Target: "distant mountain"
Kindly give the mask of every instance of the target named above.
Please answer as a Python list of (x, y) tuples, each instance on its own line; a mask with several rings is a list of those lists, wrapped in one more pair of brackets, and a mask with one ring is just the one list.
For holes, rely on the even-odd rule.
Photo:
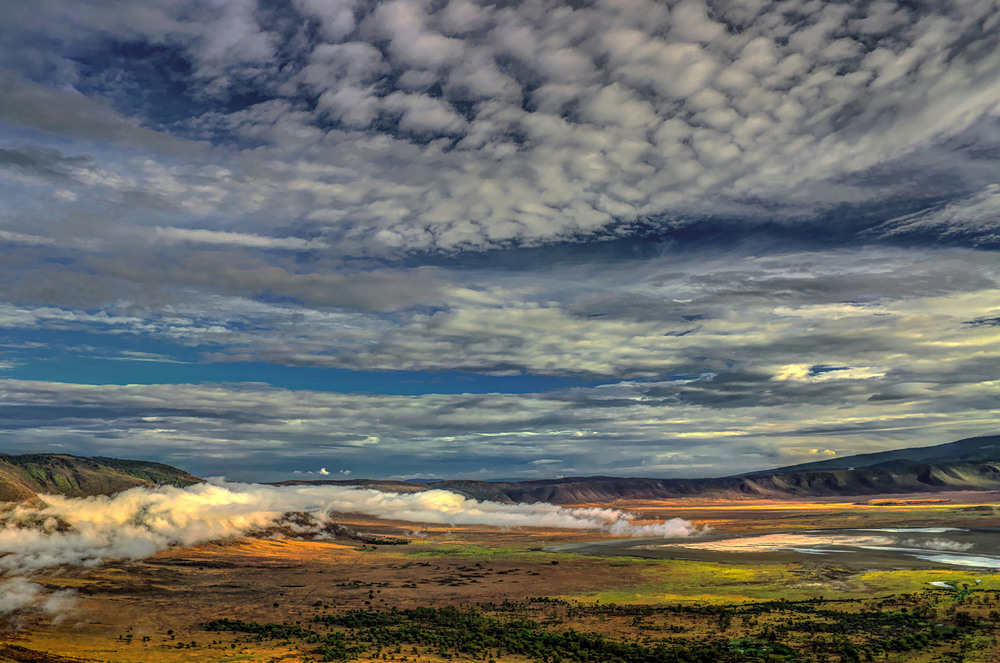
[(30, 500), (40, 493), (60, 494), (79, 497), (113, 493), (133, 487), (162, 485), (185, 486), (201, 482), (199, 478), (171, 466), (155, 462), (99, 457), (82, 457), (60, 454), (36, 454), (14, 455), (0, 454), (0, 501), (17, 501)]
[(420, 483), (356, 479), (348, 481), (289, 481), (282, 484), (328, 484), (349, 485), (399, 492), (412, 492), (435, 489), (449, 490), (476, 499), (519, 503), (548, 502), (558, 504), (604, 503), (621, 500), (666, 499), (692, 496), (728, 498), (743, 497), (792, 497), (849, 496), (954, 490), (1000, 490), (1000, 435), (966, 439), (942, 445), (859, 455), (721, 478), (685, 479), (624, 478), (599, 476), (521, 481), (488, 481), (450, 480)]
[(867, 454), (862, 454), (801, 464), (765, 471), (765, 474), (781, 472), (798, 472), (814, 470), (837, 470), (866, 468), (888, 462), (903, 461), (935, 464), (1000, 460), (1000, 435), (967, 438), (935, 446), (907, 448)]
[[(574, 477), (546, 480), (506, 481), (451, 480), (422, 482), (356, 479), (344, 480), (298, 480), (279, 482), (275, 485), (325, 484), (371, 488), (387, 492), (407, 493), (443, 489), (477, 499), (515, 503), (548, 502), (558, 504), (608, 503), (620, 500), (670, 499), (684, 497), (759, 498), (846, 496), (962, 490), (1000, 490), (1000, 436), (984, 436), (939, 445), (852, 456), (727, 477), (696, 479), (627, 478), (602, 476)], [(52, 454), (0, 455), (0, 501), (19, 501), (32, 498), (39, 493), (59, 493), (71, 496), (108, 494), (136, 486), (170, 485), (187, 486), (202, 480), (172, 466), (151, 462), (98, 457), (91, 458)]]
[[(356, 480), (351, 485), (395, 492), (414, 492), (437, 489), (443, 489), (477, 499), (515, 503), (547, 502), (557, 504), (607, 503), (622, 500), (648, 500), (690, 497), (736, 498), (743, 497), (771, 498), (792, 497), (851, 496), (955, 490), (1000, 490), (1000, 461), (992, 463), (962, 463), (937, 466), (904, 463), (854, 470), (760, 473), (750, 476), (696, 479), (668, 479), (601, 477), (574, 477), (550, 480), (499, 482), (454, 480), (420, 484)], [(282, 484), (345, 484), (345, 481), (284, 481)]]

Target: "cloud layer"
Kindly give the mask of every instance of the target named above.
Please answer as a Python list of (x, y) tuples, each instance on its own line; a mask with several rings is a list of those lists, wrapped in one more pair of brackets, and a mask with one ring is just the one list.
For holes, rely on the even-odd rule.
[[(24, 334), (24, 346), (6, 348), (17, 378), (0, 381), (5, 449), (12, 452), (47, 451), (152, 457), (199, 473), (260, 480), (290, 478), (291, 472), (324, 467), (352, 471), (352, 476), (463, 475), (496, 478), (608, 473), (661, 476), (726, 474), (806, 461), (825, 449), (843, 455), (880, 448), (937, 443), (992, 431), (997, 414), (995, 362), (1000, 353), (996, 319), (1000, 313), (997, 264), (990, 253), (952, 249), (917, 255), (907, 250), (867, 249), (757, 255), (704, 253), (620, 262), (526, 266), (521, 270), (436, 271), (435, 304), (392, 312), (312, 309), (233, 297), (185, 301), (165, 310), (125, 307), (97, 313), (56, 307), (0, 307), (0, 323)], [(244, 384), (74, 385), (62, 380), (28, 380), (32, 372), (101, 355), (100, 371), (112, 364), (137, 366), (130, 380), (154, 383), (181, 349), (187, 362), (211, 360), (222, 378), (236, 374)], [(260, 360), (321, 372), (314, 388), (280, 388), (265, 383), (275, 374), (257, 363), (251, 372), (230, 373)], [(503, 393), (509, 374), (589, 381), (581, 386), (545, 387)], [(434, 383), (430, 376), (457, 369), (485, 375), (476, 395), (460, 375)], [(384, 376), (389, 393), (358, 387), (360, 376)], [(411, 394), (398, 373), (405, 368), (407, 379), (426, 374), (428, 382)], [(67, 346), (84, 333), (90, 345), (109, 335), (114, 345)], [(160, 345), (122, 351), (129, 338)], [(181, 376), (194, 376), (188, 364), (180, 364)]]
[[(790, 223), (835, 207), (912, 197), (933, 204), (943, 196), (983, 196), (996, 167), (979, 148), (995, 130), (1000, 100), (997, 31), (1000, 15), (991, 3), (967, 2), (931, 8), (880, 0), (865, 3), (761, 2), (735, 8), (714, 2), (597, 2), (577, 7), (542, 1), (505, 6), (461, 0), (444, 3), (398, 0), (377, 3), (303, 0), (262, 6), (248, 0), (146, 3), (110, 2), (78, 13), (50, 0), (41, 9), (15, 8), (4, 33), (7, 94), (0, 116), (9, 123), (75, 139), (75, 150), (10, 145), (7, 163), (23, 182), (95, 212), (109, 205), (114, 222), (133, 225), (126, 211), (137, 207), (168, 223), (157, 234), (140, 223), (132, 234), (154, 239), (290, 249), (336, 247), (337, 252), (374, 253), (496, 247), (629, 234), (647, 225), (666, 227), (723, 215), (755, 223), (780, 219)], [(925, 172), (902, 179), (913, 159), (925, 160)], [(933, 189), (944, 172), (951, 175), (950, 191)], [(24, 200), (19, 213), (29, 217), (34, 206)], [(222, 220), (236, 214), (244, 231)]]
[(991, 2), (717, 2), (713, 0), (484, 3), (471, 0), (108, 1), (88, 4), (43, 0), (10, 7), (0, 27), (0, 373), (6, 397), (0, 416), (6, 451), (61, 451), (155, 457), (203, 473), (263, 479), (254, 465), (282, 474), (324, 467), (361, 474), (532, 476), (575, 473), (718, 474), (899, 445), (930, 444), (995, 431), (998, 347), (997, 213), (1000, 208), (1000, 10)]

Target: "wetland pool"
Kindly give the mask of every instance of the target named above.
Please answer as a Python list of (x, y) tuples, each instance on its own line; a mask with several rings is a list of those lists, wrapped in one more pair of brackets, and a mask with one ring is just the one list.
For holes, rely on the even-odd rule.
[(1000, 528), (963, 528), (929, 527), (918, 528), (820, 529), (748, 534), (709, 534), (684, 538), (635, 539), (580, 543), (553, 547), (547, 550), (599, 556), (631, 556), (652, 559), (669, 559), (737, 563), (786, 563), (825, 564), (853, 569), (883, 570), (900, 569), (928, 569), (945, 567), (1000, 570)]

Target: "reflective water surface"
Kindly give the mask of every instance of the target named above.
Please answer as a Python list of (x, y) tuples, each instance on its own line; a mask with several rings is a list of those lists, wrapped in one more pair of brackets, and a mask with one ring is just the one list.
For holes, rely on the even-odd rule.
[(585, 543), (557, 547), (562, 551), (596, 555), (621, 555), (651, 558), (681, 559), (743, 563), (776, 562), (828, 563), (832, 565), (854, 568), (890, 569), (895, 568), (936, 568), (947, 566), (986, 569), (1000, 569), (1000, 529), (939, 528), (832, 529), (739, 535), (719, 534), (670, 539), (640, 539)]

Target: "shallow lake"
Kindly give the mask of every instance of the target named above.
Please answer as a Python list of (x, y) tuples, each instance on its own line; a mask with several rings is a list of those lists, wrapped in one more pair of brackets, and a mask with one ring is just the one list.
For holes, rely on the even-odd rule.
[(637, 539), (582, 543), (555, 547), (549, 550), (601, 556), (632, 556), (656, 559), (675, 559), (740, 563), (782, 562), (817, 563), (856, 569), (923, 569), (947, 567), (958, 567), (1000, 570), (1000, 529), (937, 528), (834, 529), (802, 530), (776, 533), (732, 534), (712, 534), (682, 538)]

